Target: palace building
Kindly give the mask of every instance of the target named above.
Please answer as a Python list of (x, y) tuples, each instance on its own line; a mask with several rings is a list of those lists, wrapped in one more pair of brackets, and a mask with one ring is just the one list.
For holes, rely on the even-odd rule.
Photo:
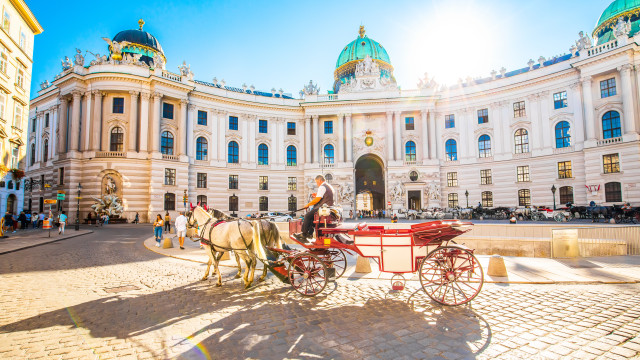
[[(412, 209), (482, 205), (486, 207), (546, 205), (565, 203), (587, 204), (592, 200), (600, 204), (640, 203), (640, 148), (639, 133), (640, 101), (640, 1), (616, 0), (604, 11), (591, 35), (581, 33), (566, 55), (529, 61), (522, 69), (492, 71), (488, 78), (469, 78), (452, 86), (441, 85), (425, 76), (414, 90), (399, 89), (394, 76), (391, 55), (361, 27), (354, 40), (338, 51), (333, 91), (322, 95), (310, 81), (297, 99), (274, 89), (264, 92), (247, 86), (233, 87), (215, 79), (210, 82), (197, 80), (185, 61), (176, 74), (165, 68), (166, 58), (159, 41), (139, 24), (139, 29), (123, 31), (108, 39), (108, 54), (86, 60), (79, 49), (74, 58), (63, 61), (62, 70), (51, 83), (46, 82), (31, 103), (28, 132), (25, 205), (37, 209), (59, 190), (75, 195), (82, 183), (81, 216), (85, 218), (96, 198), (117, 194), (129, 220), (139, 211), (144, 221), (158, 213), (182, 210), (185, 194), (189, 203), (199, 203), (244, 215), (248, 213), (291, 210), (301, 207), (315, 190), (313, 177), (324, 173), (336, 190), (336, 200), (346, 209)], [(76, 210), (75, 200), (70, 196), (58, 205), (65, 210)]]

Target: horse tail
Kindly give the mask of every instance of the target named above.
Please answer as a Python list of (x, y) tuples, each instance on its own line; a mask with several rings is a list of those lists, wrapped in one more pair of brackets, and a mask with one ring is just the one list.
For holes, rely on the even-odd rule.
[(254, 253), (259, 259), (263, 260), (267, 259), (264, 247), (262, 241), (259, 221), (252, 221), (253, 238), (252, 245), (252, 249)]

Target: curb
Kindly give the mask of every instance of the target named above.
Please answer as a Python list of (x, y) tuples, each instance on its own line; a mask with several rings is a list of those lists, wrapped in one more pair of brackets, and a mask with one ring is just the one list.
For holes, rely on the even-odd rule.
[(16, 249), (2, 252), (0, 252), (0, 255), (8, 254), (11, 253), (31, 248), (36, 247), (43, 245), (57, 242), (73, 238), (90, 234), (94, 232), (95, 231), (91, 230), (89, 232), (81, 234), (77, 234), (44, 242), (32, 245), (30, 245)]

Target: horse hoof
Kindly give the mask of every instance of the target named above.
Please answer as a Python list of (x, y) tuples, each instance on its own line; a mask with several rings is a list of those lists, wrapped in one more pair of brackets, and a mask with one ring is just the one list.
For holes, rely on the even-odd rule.
[(235, 279), (241, 278), (241, 274), (237, 274), (235, 277)]
[(216, 283), (216, 287), (220, 287), (223, 285), (220, 283)]
[(204, 277), (199, 280), (203, 281), (207, 280), (207, 277)]

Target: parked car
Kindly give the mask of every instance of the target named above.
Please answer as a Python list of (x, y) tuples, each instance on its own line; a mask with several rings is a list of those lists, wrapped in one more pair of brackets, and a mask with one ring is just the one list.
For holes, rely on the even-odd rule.
[(293, 219), (291, 215), (277, 212), (270, 212), (265, 215), (270, 218), (271, 221), (278, 222), (288, 222), (292, 220)]

